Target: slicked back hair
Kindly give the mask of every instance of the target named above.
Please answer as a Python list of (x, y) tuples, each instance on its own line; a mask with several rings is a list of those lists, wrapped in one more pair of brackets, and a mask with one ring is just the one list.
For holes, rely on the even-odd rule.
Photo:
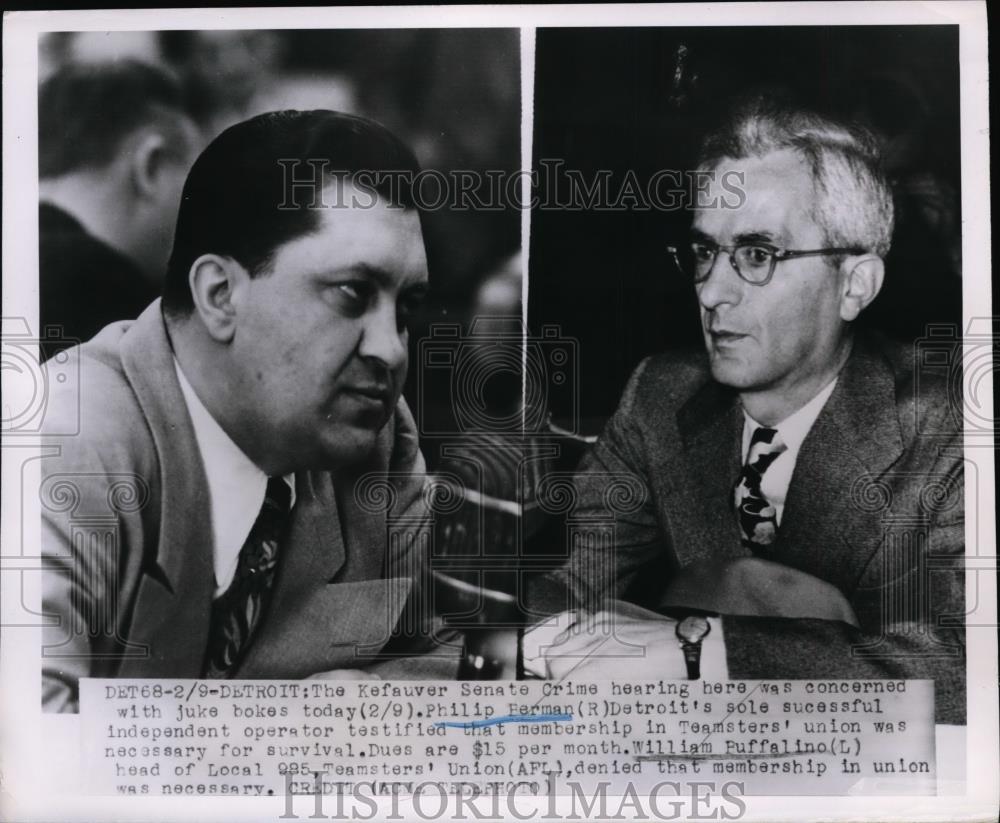
[(396, 207), (415, 208), (411, 185), (420, 168), (411, 150), (383, 126), (365, 118), (326, 110), (288, 111), (265, 113), (226, 129), (210, 143), (194, 163), (184, 186), (172, 251), (165, 281), (162, 307), (173, 317), (187, 316), (194, 308), (189, 282), (190, 267), (204, 253), (233, 258), (255, 276), (266, 275), (277, 247), (314, 231), (320, 223), (320, 209), (342, 207), (344, 198), (323, 197), (322, 186), (337, 182), (360, 182), (368, 198), (357, 201), (372, 204), (379, 198)]

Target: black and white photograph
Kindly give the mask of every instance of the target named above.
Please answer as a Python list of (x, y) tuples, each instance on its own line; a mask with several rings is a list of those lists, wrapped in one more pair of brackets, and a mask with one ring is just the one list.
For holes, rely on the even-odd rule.
[[(577, 413), (584, 431), (601, 435), (574, 482), (579, 510), (602, 510), (607, 475), (634, 476), (645, 503), (618, 521), (613, 576), (599, 582), (591, 576), (600, 563), (577, 546), (566, 578), (578, 597), (612, 595), (656, 608), (671, 602), (720, 614), (753, 616), (754, 621), (724, 620), (723, 636), (730, 677), (933, 678), (938, 722), (965, 724), (964, 631), (943, 618), (964, 615), (964, 507), (961, 429), (947, 372), (921, 352), (947, 350), (935, 330), (956, 330), (962, 321), (957, 32), (955, 27), (791, 27), (755, 29), (539, 29), (536, 42), (535, 164), (547, 168), (532, 226), (528, 318), (555, 323), (578, 342), (578, 357), (586, 366)], [(918, 581), (924, 542), (937, 559), (931, 589)], [(886, 518), (922, 524), (917, 532), (885, 535)]]
[[(519, 164), (519, 33), (511, 29), (380, 31), (272, 31), (155, 32), (142, 39), (53, 35), (39, 43), (52, 66), (39, 88), (40, 180), (40, 323), (66, 337), (111, 344), (67, 356), (60, 341), (49, 346), (79, 363), (79, 382), (67, 381), (49, 405), (77, 418), (44, 430), (58, 435), (78, 424), (43, 480), (43, 545), (55, 562), (46, 571), (43, 610), (59, 616), (43, 651), (43, 704), (56, 712), (77, 709), (79, 677), (273, 677), (342, 676), (432, 678), (454, 676), (459, 642), (437, 648), (433, 628), (408, 624), (438, 610), (387, 580), (423, 579), (419, 528), (406, 545), (383, 546), (387, 513), (377, 495), (399, 497), (393, 514), (420, 523), (427, 473), (405, 391), (411, 327), (430, 325), (431, 268), (439, 316), (457, 319), (476, 293), (503, 279), (518, 255), (520, 218), (516, 210), (424, 209), (441, 169), (516, 171)], [(204, 262), (210, 291), (220, 287), (233, 266), (253, 295), (248, 329), (217, 329), (196, 320), (191, 274)], [(72, 556), (80, 521), (106, 514), (108, 501), (125, 506), (115, 546), (91, 556)], [(314, 272), (294, 291), (267, 277), (278, 291), (257, 293), (257, 272), (280, 268), (278, 249), (301, 238), (288, 269)], [(358, 647), (379, 653), (407, 606), (407, 626), (376, 674)], [(107, 324), (130, 318), (143, 321), (95, 340)], [(122, 284), (149, 287), (124, 306)], [(325, 247), (317, 241), (327, 220), (338, 225)], [(368, 490), (363, 479), (382, 472), (384, 479)], [(137, 248), (152, 258), (141, 275)], [(247, 345), (246, 363), (229, 360)], [(520, 313), (518, 286), (509, 313)]]
[(990, 276), (985, 3), (781, 3), (4, 12), (3, 493), (0, 798), (4, 819), (728, 819), (987, 819), (999, 811), (994, 379), (997, 324)]

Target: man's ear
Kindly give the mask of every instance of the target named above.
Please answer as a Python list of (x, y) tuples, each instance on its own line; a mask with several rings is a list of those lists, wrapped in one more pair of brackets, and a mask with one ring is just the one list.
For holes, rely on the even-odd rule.
[(132, 185), (138, 197), (146, 199), (156, 199), (159, 195), (164, 167), (171, 161), (165, 136), (155, 131), (146, 131), (138, 135), (132, 152), (129, 171)]
[(841, 272), (844, 277), (843, 291), (840, 310), (841, 318), (847, 322), (855, 320), (862, 311), (873, 301), (880, 291), (884, 280), (884, 262), (879, 256), (872, 254), (848, 257), (841, 265)]
[(196, 311), (208, 333), (216, 342), (229, 343), (235, 334), (238, 315), (239, 299), (250, 279), (249, 272), (239, 263), (231, 258), (213, 254), (204, 254), (194, 261), (189, 272), (189, 285)]

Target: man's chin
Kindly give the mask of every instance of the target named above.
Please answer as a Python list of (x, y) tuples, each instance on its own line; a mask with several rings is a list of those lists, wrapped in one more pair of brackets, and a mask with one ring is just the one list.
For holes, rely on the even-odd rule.
[(356, 425), (338, 427), (337, 431), (329, 433), (324, 439), (323, 450), (328, 468), (338, 468), (353, 465), (362, 462), (372, 454), (376, 447), (380, 428)]
[(744, 360), (738, 358), (712, 353), (710, 357), (710, 369), (713, 379), (720, 384), (738, 390), (746, 389), (755, 384), (755, 374), (751, 366)]

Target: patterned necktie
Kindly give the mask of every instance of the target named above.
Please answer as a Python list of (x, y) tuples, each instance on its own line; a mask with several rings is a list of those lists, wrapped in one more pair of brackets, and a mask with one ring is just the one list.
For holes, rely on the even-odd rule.
[(781, 440), (776, 429), (760, 427), (753, 432), (746, 462), (734, 489), (734, 503), (737, 510), (743, 545), (756, 553), (760, 553), (775, 540), (777, 528), (776, 510), (761, 492), (761, 483), (764, 472), (787, 447)]
[(230, 676), (249, 643), (267, 605), (278, 561), (279, 541), (287, 524), (291, 499), (291, 489), (282, 477), (269, 478), (261, 510), (240, 552), (236, 571), (230, 587), (213, 602), (208, 644), (203, 669), (205, 678), (224, 678)]

